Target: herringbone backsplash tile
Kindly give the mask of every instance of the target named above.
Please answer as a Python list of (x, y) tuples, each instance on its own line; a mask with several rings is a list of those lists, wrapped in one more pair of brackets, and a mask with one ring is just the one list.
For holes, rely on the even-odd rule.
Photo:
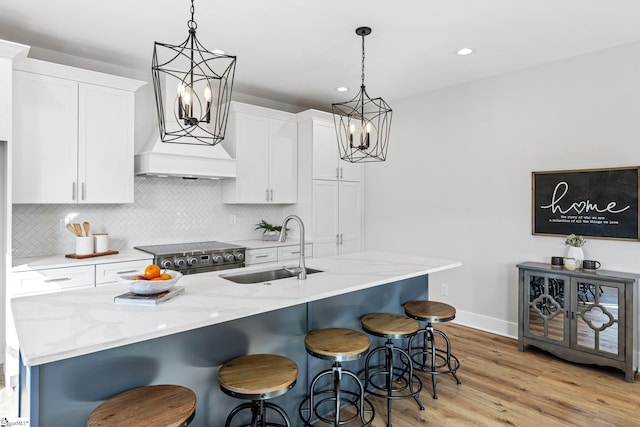
[[(13, 205), (12, 234), (13, 256), (19, 257), (74, 253), (75, 249), (73, 234), (64, 228), (64, 222), (80, 222), (87, 221), (91, 223), (91, 232), (108, 232), (110, 240), (110, 249), (117, 250), (128, 249), (138, 245), (144, 245), (204, 241), (208, 240), (225, 241), (260, 238), (261, 233), (253, 228), (261, 219), (278, 224), (288, 214), (293, 212), (295, 206), (279, 205), (226, 205), (222, 203), (222, 182), (209, 180), (185, 180), (178, 178), (135, 177), (135, 203), (112, 205)], [(230, 215), (236, 215), (236, 224), (230, 224)]]

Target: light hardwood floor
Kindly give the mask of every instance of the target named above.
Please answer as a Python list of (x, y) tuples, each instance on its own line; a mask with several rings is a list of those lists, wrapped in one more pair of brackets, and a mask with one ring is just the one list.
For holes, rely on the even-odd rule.
[[(438, 400), (433, 400), (431, 396), (431, 380), (427, 375), (420, 374), (425, 386), (420, 397), (426, 409), (421, 413), (412, 399), (393, 402), (393, 427), (437, 426), (441, 427), (480, 426), (498, 426), (502, 425), (548, 427), (563, 426), (616, 426), (625, 427), (640, 426), (640, 375), (636, 374), (636, 383), (626, 383), (622, 372), (614, 369), (573, 364), (531, 347), (524, 352), (518, 352), (517, 341), (455, 324), (448, 323), (437, 326), (450, 336), (454, 354), (459, 358), (461, 365), (458, 375), (463, 384), (457, 386), (453, 377), (441, 375), (438, 379)], [(381, 427), (386, 425), (386, 405), (382, 399), (371, 397), (376, 409), (376, 417), (372, 426)]]

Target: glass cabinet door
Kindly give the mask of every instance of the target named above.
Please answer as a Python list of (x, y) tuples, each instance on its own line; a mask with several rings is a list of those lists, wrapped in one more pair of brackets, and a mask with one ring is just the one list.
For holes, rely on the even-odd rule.
[(575, 309), (571, 316), (575, 318), (572, 328), (572, 346), (594, 353), (602, 353), (609, 357), (616, 356), (623, 357), (623, 344), (624, 318), (624, 284), (579, 278), (574, 278), (572, 285), (572, 303)]
[(527, 336), (567, 345), (569, 344), (568, 313), (566, 309), (565, 295), (569, 295), (570, 280), (567, 276), (543, 274), (525, 271), (525, 303), (524, 334)]

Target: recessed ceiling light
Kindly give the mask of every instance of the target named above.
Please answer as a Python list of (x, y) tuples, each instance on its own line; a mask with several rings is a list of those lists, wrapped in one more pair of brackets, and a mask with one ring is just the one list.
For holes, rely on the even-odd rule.
[(456, 53), (461, 56), (464, 56), (472, 54), (475, 51), (471, 48), (461, 48), (463, 49), (459, 49)]
[(343, 86), (339, 86), (341, 87), (337, 87), (335, 90), (339, 92), (344, 92), (348, 91), (348, 88)]

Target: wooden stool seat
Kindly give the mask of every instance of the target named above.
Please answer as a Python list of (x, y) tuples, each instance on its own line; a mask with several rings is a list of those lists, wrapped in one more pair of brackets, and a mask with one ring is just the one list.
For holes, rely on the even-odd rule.
[(298, 374), (298, 368), (294, 361), (282, 356), (271, 354), (253, 354), (233, 359), (222, 366), (218, 373), (218, 379), (221, 389), (226, 393), (234, 397), (244, 398), (250, 400), (263, 395), (270, 398), (286, 393), (295, 384)]
[(398, 339), (407, 337), (416, 333), (420, 328), (419, 323), (415, 320), (402, 315), (390, 313), (374, 313), (365, 315), (361, 319), (361, 327), (367, 332), (375, 336), (393, 338)]
[(316, 357), (327, 360), (342, 361), (348, 361), (358, 359), (368, 351), (370, 344), (369, 338), (364, 334), (355, 330), (343, 328), (328, 328), (311, 331), (305, 336), (305, 345), (307, 352)]
[(89, 416), (87, 427), (104, 426), (150, 426), (148, 425), (167, 427), (182, 426), (187, 424), (195, 414), (196, 404), (196, 397), (193, 391), (185, 387), (174, 385), (154, 385), (136, 388), (117, 395), (100, 404)]
[(425, 321), (432, 323), (449, 321), (455, 319), (456, 311), (455, 307), (445, 303), (434, 301), (409, 301), (404, 306), (405, 314), (415, 319)]

